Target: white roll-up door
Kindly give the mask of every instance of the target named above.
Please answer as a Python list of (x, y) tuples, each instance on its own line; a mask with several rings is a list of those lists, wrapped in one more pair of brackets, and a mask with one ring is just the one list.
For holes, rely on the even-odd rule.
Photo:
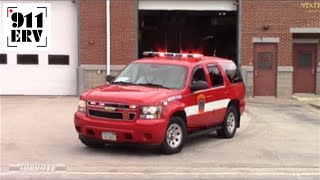
[(139, 0), (138, 6), (140, 11), (141, 10), (207, 10), (228, 11), (235, 11), (236, 9), (236, 5), (235, 0), (189, 0), (185, 1), (179, 0)]
[[(51, 47), (49, 51), (45, 52), (36, 52), (38, 51), (28, 52), (13, 51), (7, 52), (1, 47), (3, 43), (0, 43), (0, 57), (3, 59), (0, 62), (0, 94), (3, 95), (76, 95), (76, 85), (77, 80), (76, 71), (78, 63), (78, 36), (77, 31), (78, 27), (77, 12), (77, 5), (71, 1), (40, 1), (51, 4)], [(1, 34), (3, 24), (1, 24), (4, 13), (0, 12), (0, 36)], [(39, 3), (39, 1), (10, 1), (10, 2), (29, 3)], [(0, 1), (1, 10), (4, 3), (10, 3), (7, 1)]]

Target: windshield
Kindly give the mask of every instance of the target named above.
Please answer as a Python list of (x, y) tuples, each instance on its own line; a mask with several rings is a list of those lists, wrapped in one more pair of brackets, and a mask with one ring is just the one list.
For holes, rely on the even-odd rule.
[(160, 87), (164, 88), (173, 89), (181, 89), (184, 87), (187, 74), (187, 68), (182, 66), (174, 65), (161, 64), (147, 63), (132, 63), (123, 70), (112, 83), (115, 84), (119, 84), (124, 83), (122, 84), (140, 85)]

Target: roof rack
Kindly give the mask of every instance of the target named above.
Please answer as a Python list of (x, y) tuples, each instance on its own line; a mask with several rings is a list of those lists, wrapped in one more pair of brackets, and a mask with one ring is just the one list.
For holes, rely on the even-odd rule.
[(147, 57), (163, 57), (180, 58), (188, 58), (199, 59), (204, 56), (203, 54), (193, 53), (181, 53), (165, 52), (158, 52), (150, 51), (146, 51), (142, 53), (144, 54), (143, 55)]

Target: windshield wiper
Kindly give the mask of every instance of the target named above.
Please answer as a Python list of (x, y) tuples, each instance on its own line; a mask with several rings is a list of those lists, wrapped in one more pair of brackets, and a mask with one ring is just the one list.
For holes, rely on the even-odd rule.
[(135, 84), (130, 82), (126, 82), (120, 81), (118, 82), (113, 82), (110, 84), (116, 84), (129, 85), (137, 85)]
[(160, 84), (146, 83), (139, 83), (135, 85), (149, 86), (152, 87), (157, 87), (166, 89), (170, 89), (170, 88), (163, 86)]

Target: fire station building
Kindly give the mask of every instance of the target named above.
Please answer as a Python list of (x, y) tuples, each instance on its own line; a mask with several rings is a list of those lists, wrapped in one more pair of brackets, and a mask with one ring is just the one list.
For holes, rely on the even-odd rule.
[(257, 0), (196, 0), (192, 1), (170, 0), (67, 0), (63, 1), (45, 1), (51, 3), (52, 31), (52, 43), (50, 52), (34, 52), (30, 53), (12, 52), (7, 52), (0, 48), (0, 94), (5, 95), (19, 94), (32, 95), (76, 95), (88, 89), (105, 83), (105, 75), (110, 74), (116, 75), (131, 61), (142, 57), (143, 51), (158, 51), (200, 53), (205, 55), (223, 57), (233, 60), (241, 69), (249, 96), (290, 96), (296, 93), (320, 94), (320, 2), (312, 0), (279, 0), (275, 1)]

